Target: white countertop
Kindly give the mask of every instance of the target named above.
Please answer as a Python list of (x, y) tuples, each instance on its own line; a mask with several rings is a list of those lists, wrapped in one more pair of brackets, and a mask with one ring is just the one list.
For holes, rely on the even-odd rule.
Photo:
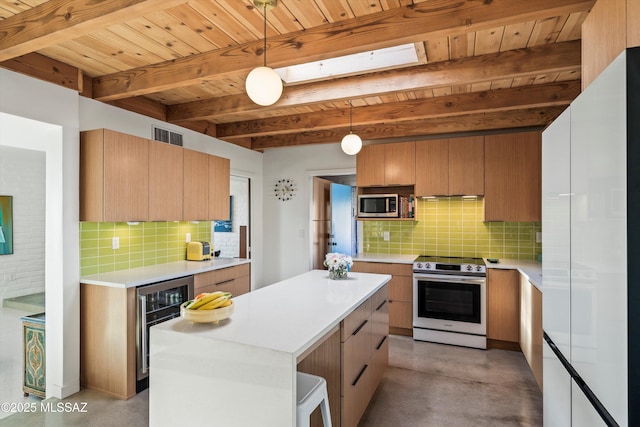
[(346, 280), (333, 280), (329, 279), (327, 270), (314, 270), (234, 298), (234, 312), (230, 318), (222, 321), (218, 325), (194, 323), (177, 318), (152, 327), (152, 334), (162, 331), (193, 335), (203, 339), (230, 342), (288, 353), (296, 358), (343, 320), (350, 313), (391, 279), (390, 275), (358, 273), (351, 272)]
[[(217, 324), (197, 324), (178, 318), (150, 327), (149, 427), (172, 427), (178, 425), (223, 425), (227, 427), (296, 427), (297, 370), (298, 362), (313, 348), (330, 333), (338, 334), (339, 323), (363, 302), (390, 280), (390, 275), (359, 273), (350, 273), (348, 280), (329, 280), (327, 270), (314, 270), (234, 298), (234, 314)], [(341, 363), (329, 357), (329, 363)], [(198, 408), (186, 412), (183, 408)], [(213, 404), (219, 409), (212, 412)]]
[(353, 261), (379, 262), (382, 263), (395, 263), (412, 264), (419, 255), (411, 254), (390, 254), (368, 253), (362, 253), (352, 257)]
[(96, 274), (81, 277), (80, 282), (88, 284), (124, 288), (135, 287), (205, 272), (213, 270), (231, 267), (242, 264), (251, 263), (251, 259), (239, 258), (214, 258), (207, 261), (181, 261), (163, 264)]
[(487, 269), (493, 268), (498, 269), (515, 269), (528, 278), (528, 279), (538, 290), (543, 291), (542, 272), (542, 265), (540, 262), (531, 260), (505, 259), (500, 259), (498, 264), (490, 263), (485, 257), (485, 261)]

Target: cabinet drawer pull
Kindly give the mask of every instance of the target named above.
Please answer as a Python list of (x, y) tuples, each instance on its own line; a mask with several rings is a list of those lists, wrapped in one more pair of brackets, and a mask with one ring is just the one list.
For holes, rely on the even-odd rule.
[(382, 346), (386, 340), (388, 336), (386, 335), (385, 335), (377, 346), (376, 349), (377, 350), (379, 350)]
[(368, 367), (368, 365), (364, 365), (363, 367), (352, 384), (352, 386), (356, 386), (356, 385), (365, 371)]
[(368, 320), (364, 320), (362, 324), (353, 332), (352, 333), (353, 336), (357, 335), (360, 330), (368, 323)]
[(387, 300), (383, 300), (385, 301), (382, 301), (376, 309), (376, 311), (380, 310), (387, 302)]
[(217, 286), (218, 286), (229, 283), (235, 280), (233, 277), (232, 279), (225, 280), (225, 281), (218, 282), (214, 285)]

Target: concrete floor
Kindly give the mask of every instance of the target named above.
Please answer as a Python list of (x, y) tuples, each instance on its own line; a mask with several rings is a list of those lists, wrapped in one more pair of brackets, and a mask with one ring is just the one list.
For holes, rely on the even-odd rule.
[[(516, 426), (542, 426), (542, 397), (522, 353), (503, 350), (480, 350), (413, 341), (409, 337), (390, 336), (390, 365), (377, 392), (358, 427)], [(0, 421), (0, 426), (17, 426), (21, 427), (42, 426), (144, 426), (148, 425), (148, 390), (126, 401), (118, 400), (90, 390), (83, 390), (63, 402), (69, 402), (70, 408), (83, 409), (87, 412), (57, 413), (40, 411), (28, 414), (15, 414)]]
[(375, 427), (502, 426), (542, 426), (542, 395), (522, 353), (504, 350), (481, 350), (414, 341), (406, 337), (392, 336), (390, 343), (390, 355), (389, 366), (382, 382), (358, 427)]

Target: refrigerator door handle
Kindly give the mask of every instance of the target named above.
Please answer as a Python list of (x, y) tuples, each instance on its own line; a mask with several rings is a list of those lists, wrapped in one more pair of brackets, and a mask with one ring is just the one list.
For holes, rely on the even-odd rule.
[(544, 331), (543, 337), (551, 349), (562, 364), (578, 387), (580, 388), (586, 397), (601, 417), (604, 422), (610, 427), (619, 427), (619, 425), (582, 378), (570, 363), (564, 356), (549, 336)]

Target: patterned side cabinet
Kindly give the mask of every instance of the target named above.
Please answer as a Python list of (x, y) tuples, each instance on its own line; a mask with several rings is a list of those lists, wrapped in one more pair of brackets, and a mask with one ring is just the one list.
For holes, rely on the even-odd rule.
[(21, 319), (23, 323), (23, 348), (24, 352), (23, 365), (23, 389), (25, 397), (31, 394), (44, 398), (46, 381), (45, 368), (45, 312), (37, 314), (26, 316)]

